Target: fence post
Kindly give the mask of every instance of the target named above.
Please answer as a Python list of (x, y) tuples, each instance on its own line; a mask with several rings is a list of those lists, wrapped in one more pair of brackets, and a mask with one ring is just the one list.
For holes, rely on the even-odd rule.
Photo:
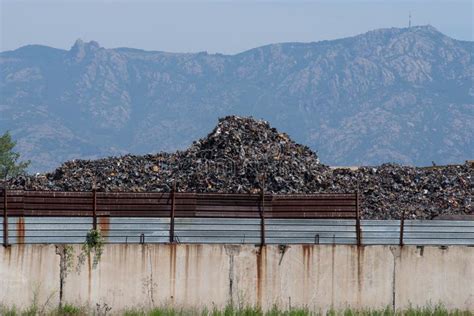
[(360, 216), (359, 197), (359, 190), (357, 190), (355, 194), (356, 200), (356, 231), (357, 245), (360, 246), (361, 246), (361, 233), (360, 220)]
[(262, 187), (261, 194), (261, 207), (260, 211), (261, 223), (261, 244), (262, 246), (266, 244), (265, 231), (265, 196), (263, 188)]
[(93, 194), (93, 230), (97, 230), (97, 205), (96, 190), (94, 187), (92, 192)]
[(403, 242), (404, 234), (404, 222), (405, 214), (405, 210), (403, 210), (402, 215), (400, 222), (400, 236), (399, 245), (402, 246), (404, 245), (404, 240)]
[(174, 243), (175, 239), (174, 237), (175, 215), (175, 196), (176, 186), (174, 183), (173, 188), (171, 193), (172, 197), (171, 211), (170, 218), (170, 233), (169, 235), (170, 243)]
[(9, 246), (8, 233), (8, 221), (7, 202), (7, 194), (8, 188), (7, 190), (7, 185), (5, 182), (3, 193), (4, 193), (3, 208), (3, 245), (4, 247), (8, 247)]

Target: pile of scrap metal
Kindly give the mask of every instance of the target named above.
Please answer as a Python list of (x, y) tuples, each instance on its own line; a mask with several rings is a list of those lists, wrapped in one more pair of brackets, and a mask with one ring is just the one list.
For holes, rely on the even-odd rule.
[(404, 211), (407, 219), (430, 219), (440, 216), (473, 214), (472, 204), (474, 167), (471, 161), (458, 165), (424, 168), (385, 164), (379, 166), (352, 168), (331, 168), (320, 163), (318, 156), (306, 146), (297, 144), (286, 135), (273, 128), (266, 122), (244, 117), (230, 116), (221, 119), (215, 129), (206, 137), (193, 143), (187, 150), (177, 152), (138, 156), (130, 155), (93, 160), (75, 160), (66, 162), (52, 173), (21, 176), (11, 180), (9, 186), (13, 189), (71, 191), (88, 191), (94, 188), (99, 191), (170, 192), (174, 187), (181, 192), (259, 193), (262, 189), (267, 193), (283, 194), (306, 193), (336, 193), (360, 191), (362, 216), (368, 219), (399, 219)]

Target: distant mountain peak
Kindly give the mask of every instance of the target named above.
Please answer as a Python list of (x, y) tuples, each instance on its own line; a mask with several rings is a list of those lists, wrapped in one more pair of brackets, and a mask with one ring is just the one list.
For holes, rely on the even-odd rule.
[(94, 52), (100, 49), (101, 47), (98, 42), (94, 41), (84, 42), (82, 39), (78, 38), (70, 50), (70, 54), (74, 56), (75, 61), (78, 62), (82, 61), (87, 54), (91, 52)]
[(408, 27), (401, 27), (381, 28), (366, 32), (368, 33), (357, 35), (360, 36), (364, 36), (367, 34), (381, 34), (390, 36), (398, 34), (415, 33), (420, 33), (428, 35), (439, 35), (446, 36), (441, 32), (433, 26), (428, 24), (429, 25), (419, 25)]
[(433, 26), (428, 24), (429, 25), (424, 25), (414, 26), (406, 28), (407, 31), (410, 32), (415, 32), (419, 34), (421, 33), (422, 34), (429, 36), (447, 36), (441, 32)]
[(75, 42), (72, 48), (70, 49), (74, 49), (79, 47), (83, 47), (84, 45), (84, 41), (80, 38), (78, 38)]
[(97, 49), (101, 47), (99, 43), (95, 41), (84, 42), (81, 38), (78, 38), (75, 42), (73, 46), (72, 45), (71, 50), (78, 49), (83, 49), (81, 48), (90, 49)]
[(441, 33), (439, 30), (430, 24), (426, 24), (428, 25), (419, 25), (410, 27), (407, 29), (414, 29), (427, 31)]

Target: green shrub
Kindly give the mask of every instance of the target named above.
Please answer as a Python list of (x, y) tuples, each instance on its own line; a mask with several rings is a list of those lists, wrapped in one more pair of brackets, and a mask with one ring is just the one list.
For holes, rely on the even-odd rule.
[(68, 316), (73, 315), (79, 315), (84, 314), (84, 313), (81, 308), (75, 306), (67, 303), (65, 305), (59, 308), (58, 309), (57, 314), (60, 315)]

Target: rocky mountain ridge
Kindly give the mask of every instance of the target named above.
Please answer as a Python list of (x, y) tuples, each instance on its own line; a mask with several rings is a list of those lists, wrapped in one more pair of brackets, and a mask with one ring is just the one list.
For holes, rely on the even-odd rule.
[(421, 165), (459, 163), (474, 157), (474, 98), (472, 56), (474, 43), (451, 39), (428, 25), (419, 27), (382, 29), (343, 39), (310, 43), (288, 43), (267, 45), (234, 55), (154, 52), (125, 48), (107, 49), (94, 42), (77, 41), (69, 51), (34, 45), (0, 53), (0, 129), (11, 131), (23, 156), (33, 161), (31, 171), (50, 171), (64, 161), (79, 158), (94, 158), (127, 153), (143, 154), (182, 149), (203, 135), (215, 125), (217, 118), (231, 114), (252, 116), (265, 119), (297, 141), (317, 150), (322, 162), (332, 165), (364, 165), (391, 162)]

